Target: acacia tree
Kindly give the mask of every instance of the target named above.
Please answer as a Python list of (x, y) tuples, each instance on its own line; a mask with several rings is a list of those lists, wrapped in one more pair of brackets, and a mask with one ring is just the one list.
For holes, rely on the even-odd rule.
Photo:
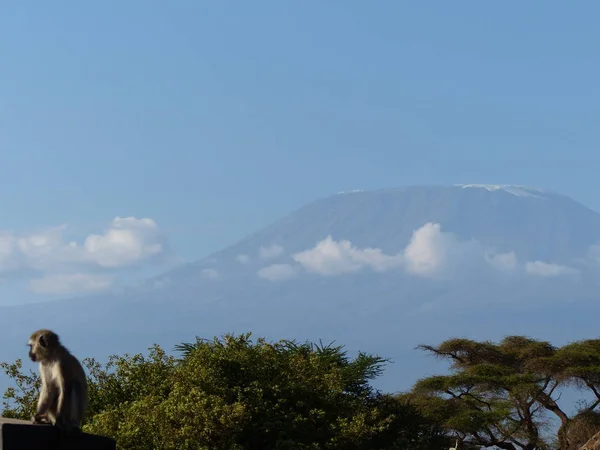
[[(466, 443), (487, 447), (495, 446), (507, 450), (521, 449), (526, 450), (551, 448), (555, 445), (562, 450), (578, 449), (580, 445), (600, 429), (600, 339), (576, 341), (558, 348), (547, 342), (520, 336), (509, 336), (497, 343), (487, 341), (481, 342), (465, 339), (450, 339), (437, 346), (422, 345), (418, 347), (450, 363), (451, 374), (425, 378), (417, 382), (409, 395), (427, 416), (439, 418), (447, 431), (451, 431)], [(592, 401), (582, 401), (574, 416), (569, 416), (557, 400), (565, 387), (572, 387), (591, 394)], [(551, 414), (560, 420), (560, 425), (553, 444), (543, 437)]]
[(464, 442), (485, 447), (496, 447), (507, 450), (529, 450), (550, 448), (550, 444), (543, 437), (542, 432), (547, 425), (547, 412), (551, 412), (566, 424), (568, 418), (555, 399), (555, 394), (565, 379), (556, 376), (556, 365), (551, 365), (558, 350), (549, 343), (520, 336), (508, 336), (499, 343), (481, 342), (465, 339), (450, 339), (436, 347), (424, 345), (418, 347), (451, 362), (451, 374), (426, 378), (417, 382), (412, 391), (413, 397), (426, 414), (443, 419), (445, 428), (452, 431)]

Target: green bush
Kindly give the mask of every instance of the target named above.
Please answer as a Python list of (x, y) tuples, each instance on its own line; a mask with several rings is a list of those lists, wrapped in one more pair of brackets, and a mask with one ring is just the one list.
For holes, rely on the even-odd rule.
[[(112, 356), (104, 366), (92, 359), (83, 360), (88, 372), (90, 407), (84, 431), (114, 437), (120, 449), (229, 449), (333, 449), (362, 450), (381, 449), (428, 450), (448, 448), (448, 441), (433, 422), (424, 418), (410, 404), (399, 397), (375, 392), (369, 383), (382, 372), (385, 359), (361, 353), (350, 359), (342, 347), (283, 341), (272, 343), (259, 339), (253, 342), (250, 333), (238, 336), (226, 335), (222, 339), (202, 340), (176, 346), (182, 357), (169, 356), (158, 346), (151, 347), (148, 356)], [(29, 419), (34, 411), (39, 384), (37, 373), (22, 374), (21, 360), (1, 366), (15, 384), (4, 395), (4, 416)]]

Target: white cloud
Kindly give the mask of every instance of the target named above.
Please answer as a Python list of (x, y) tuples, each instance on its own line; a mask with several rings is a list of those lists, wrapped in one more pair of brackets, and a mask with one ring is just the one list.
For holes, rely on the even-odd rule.
[(414, 231), (410, 241), (403, 252), (393, 255), (384, 254), (380, 248), (369, 248), (359, 249), (348, 240), (336, 241), (330, 236), (319, 242), (314, 248), (293, 255), (293, 259), (308, 271), (328, 276), (355, 272), (367, 268), (381, 272), (393, 269), (402, 269), (414, 275), (426, 277), (433, 277), (441, 275), (449, 268), (457, 269), (472, 261), (474, 257), (483, 259), (484, 253), (479, 244), (473, 241), (462, 242), (452, 233), (442, 232), (439, 224), (427, 223), (420, 228)]
[(248, 263), (250, 259), (248, 255), (244, 254), (238, 254), (235, 259), (236, 259), (236, 261), (242, 264), (244, 264)]
[(293, 255), (293, 259), (309, 271), (325, 275), (334, 275), (358, 271), (363, 265), (353, 259), (353, 255), (361, 252), (351, 245), (350, 241), (345, 240), (340, 242), (334, 241), (330, 235), (327, 238), (321, 241), (312, 249), (297, 253)]
[(201, 274), (202, 278), (213, 279), (215, 279), (219, 277), (219, 274), (217, 270), (213, 269), (205, 269), (201, 271)]
[(520, 263), (515, 252), (495, 253), (488, 250), (475, 240), (462, 241), (453, 233), (443, 231), (438, 223), (427, 223), (414, 231), (410, 240), (402, 252), (394, 255), (388, 255), (378, 248), (357, 248), (349, 240), (336, 241), (330, 236), (317, 243), (314, 248), (293, 254), (293, 260), (307, 271), (325, 276), (331, 276), (357, 272), (366, 268), (378, 271), (400, 270), (412, 275), (429, 278), (450, 278), (460, 276), (470, 276), (483, 270), (501, 271), (515, 274), (522, 273), (537, 276), (554, 276), (576, 274), (578, 270), (565, 266), (537, 261)]
[(109, 276), (96, 274), (75, 273), (71, 274), (67, 274), (47, 275), (40, 278), (29, 281), (29, 288), (32, 292), (42, 294), (73, 294), (86, 293), (104, 290), (112, 286), (113, 278)]
[(133, 217), (122, 218), (116, 217), (102, 234), (92, 234), (85, 238), (82, 244), (65, 239), (66, 225), (26, 234), (16, 234), (5, 231), (0, 233), (0, 271), (23, 270), (53, 271), (62, 270), (68, 267), (96, 266), (102, 268), (115, 268), (134, 265), (166, 254), (163, 234), (152, 219), (137, 219)]
[(327, 276), (355, 272), (365, 267), (369, 267), (377, 271), (384, 271), (394, 267), (399, 266), (402, 262), (402, 255), (389, 256), (384, 254), (380, 249), (373, 248), (359, 249), (353, 246), (349, 240), (336, 241), (329, 235), (312, 249), (297, 253), (293, 255), (293, 259), (307, 270), (316, 273)]
[(86, 257), (103, 267), (116, 267), (129, 265), (161, 254), (164, 250), (162, 235), (156, 223), (150, 218), (138, 219), (131, 217), (124, 218), (116, 217), (103, 235), (91, 235), (87, 237), (83, 245), (83, 250)]
[(480, 244), (474, 240), (468, 241), (460, 241), (454, 233), (441, 231), (440, 224), (430, 222), (415, 230), (409, 243), (404, 251), (405, 269), (412, 274), (427, 277), (435, 277), (451, 275), (455, 275), (475, 262), (482, 261), (485, 254)]
[(91, 274), (96, 270), (113, 271), (120, 268), (134, 266), (153, 261), (169, 262), (172, 255), (168, 254), (163, 233), (152, 219), (146, 218), (138, 219), (134, 217), (116, 217), (102, 233), (89, 235), (78, 242), (70, 239), (67, 233), (69, 229), (66, 225), (25, 233), (16, 233), (5, 230), (0, 232), (0, 274), (6, 277), (34, 272), (41, 274), (41, 278), (31, 281), (30, 288), (33, 292), (71, 293), (103, 289), (111, 283), (109, 277)]
[(257, 273), (259, 277), (266, 279), (270, 281), (280, 281), (287, 280), (293, 278), (297, 276), (296, 270), (292, 266), (288, 264), (274, 264), (260, 269)]
[(272, 246), (266, 247), (261, 246), (259, 250), (259, 257), (264, 260), (273, 259), (283, 254), (284, 250), (280, 245), (274, 244)]
[(451, 239), (446, 236), (442, 235), (439, 224), (427, 223), (422, 227), (415, 231), (408, 245), (403, 252), (406, 259), (406, 269), (411, 273), (418, 275), (431, 275), (440, 270), (446, 261), (448, 249), (452, 244)]
[(569, 267), (557, 264), (553, 264), (540, 261), (536, 261), (532, 262), (526, 262), (525, 269), (528, 274), (537, 276), (546, 277), (551, 277), (569, 275), (574, 275), (579, 273), (579, 270)]
[(500, 270), (510, 271), (514, 270), (518, 268), (518, 258), (514, 252), (510, 252), (508, 253), (504, 253), (492, 255), (486, 254), (485, 257), (487, 262), (494, 268)]

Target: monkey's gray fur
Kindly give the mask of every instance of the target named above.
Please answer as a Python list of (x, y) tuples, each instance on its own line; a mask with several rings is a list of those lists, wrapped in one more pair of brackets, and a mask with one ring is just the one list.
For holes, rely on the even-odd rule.
[(65, 431), (80, 431), (88, 405), (87, 380), (83, 369), (78, 359), (69, 352), (61, 343), (58, 335), (51, 330), (41, 329), (32, 334), (29, 341), (29, 356), (32, 361), (38, 362), (42, 384), (38, 401), (36, 413), (32, 419), (33, 423), (50, 423)]

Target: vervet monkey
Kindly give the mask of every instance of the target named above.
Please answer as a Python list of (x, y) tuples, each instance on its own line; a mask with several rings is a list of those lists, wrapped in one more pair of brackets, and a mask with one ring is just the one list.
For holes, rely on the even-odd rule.
[(42, 329), (32, 334), (28, 343), (30, 359), (34, 362), (39, 362), (39, 367), (41, 379), (41, 388), (36, 413), (32, 419), (33, 423), (50, 423), (66, 431), (81, 430), (83, 418), (88, 406), (87, 383), (85, 373), (78, 359), (69, 352), (61, 343), (57, 334), (50, 330)]

